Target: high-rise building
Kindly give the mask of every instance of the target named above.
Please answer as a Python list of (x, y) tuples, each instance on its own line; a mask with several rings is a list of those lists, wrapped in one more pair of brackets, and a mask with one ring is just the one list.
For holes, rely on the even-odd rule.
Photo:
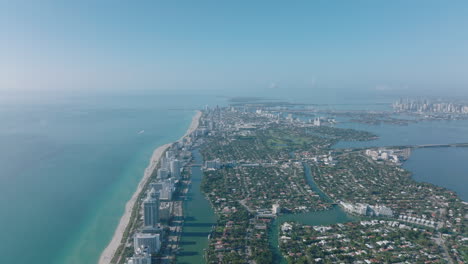
[(318, 117), (314, 119), (313, 124), (315, 126), (320, 126), (321, 125), (321, 121), (319, 117)]
[(173, 177), (175, 179), (180, 179), (180, 166), (181, 168), (180, 161), (176, 159), (170, 162), (170, 169), (171, 177)]
[(153, 187), (145, 200), (143, 201), (144, 213), (144, 224), (145, 228), (155, 228), (158, 226), (159, 218), (159, 208), (160, 204), (159, 197), (159, 192), (157, 192)]
[(150, 188), (154, 188), (156, 192), (160, 192), (163, 188), (164, 184), (164, 181), (159, 180), (155, 182), (151, 182), (150, 184)]
[(168, 159), (164, 156), (160, 158), (160, 168), (169, 170), (169, 159)]
[(169, 170), (168, 170), (164, 168), (159, 168), (157, 171), (157, 178), (160, 179), (164, 179), (168, 178), (169, 174)]
[(134, 242), (135, 254), (139, 253), (138, 252), (137, 250), (144, 249), (150, 254), (154, 254), (159, 252), (161, 244), (160, 239), (160, 234), (142, 233), (136, 233), (134, 237)]
[(169, 159), (173, 159), (171, 158), (175, 157), (175, 152), (172, 150), (167, 150), (165, 154), (166, 154), (166, 158)]
[(128, 260), (127, 264), (151, 264), (151, 257), (147, 254), (145, 255), (137, 255), (132, 257)]
[(128, 259), (127, 264), (151, 264), (151, 257), (148, 253), (146, 249), (142, 247), (135, 249), (135, 255)]
[(171, 214), (171, 203), (167, 202), (162, 202), (160, 206), (160, 221), (169, 221)]

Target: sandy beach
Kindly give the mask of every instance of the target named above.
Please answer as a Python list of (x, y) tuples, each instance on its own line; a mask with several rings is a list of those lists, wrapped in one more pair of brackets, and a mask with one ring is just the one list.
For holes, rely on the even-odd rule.
[[(110, 264), (111, 261), (116, 251), (120, 245), (124, 232), (130, 220), (131, 214), (136, 203), (137, 199), (150, 177), (156, 169), (161, 157), (164, 153), (173, 143), (169, 143), (159, 147), (155, 149), (151, 158), (148, 166), (145, 170), (144, 174), (136, 190), (129, 201), (126, 204), (124, 214), (123, 214), (111, 240), (108, 245), (102, 253), (99, 260), (99, 264)], [(193, 118), (189, 128), (183, 136), (179, 140), (179, 141), (190, 134), (197, 129), (201, 115), (201, 111), (197, 111)]]

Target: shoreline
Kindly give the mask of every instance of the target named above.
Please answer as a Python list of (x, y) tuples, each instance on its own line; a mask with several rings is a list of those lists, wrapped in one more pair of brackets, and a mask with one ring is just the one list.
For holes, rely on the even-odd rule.
[[(152, 155), (148, 166), (145, 170), (143, 176), (138, 185), (136, 190), (128, 202), (126, 203), (124, 213), (120, 219), (118, 226), (116, 228), (113, 236), (109, 243), (100, 255), (98, 263), (101, 264), (110, 264), (113, 257), (118, 248), (121, 244), (121, 242), (124, 233), (129, 223), (133, 209), (139, 196), (149, 179), (153, 174), (159, 163), (160, 159), (167, 149), (172, 146), (174, 142), (160, 146), (154, 150)], [(196, 113), (192, 118), (191, 124), (186, 132), (178, 141), (180, 141), (191, 134), (197, 129), (199, 125), (199, 121), (202, 114), (198, 109)]]

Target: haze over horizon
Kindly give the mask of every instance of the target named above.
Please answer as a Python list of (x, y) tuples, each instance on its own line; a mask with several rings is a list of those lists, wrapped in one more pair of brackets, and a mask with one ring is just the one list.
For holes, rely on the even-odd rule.
[(0, 263), (30, 264), (243, 263), (422, 263), (468, 263), (468, 71), (468, 0), (410, 0), (305, 0), (289, 1), (267, 0), (175, 0), (112, 1), (108, 0), (0, 0)]
[(468, 81), (468, 35), (466, 29), (468, 25), (468, 3), (464, 1), (341, 1), (298, 1), (293, 3), (276, 1), (240, 1), (230, 2), (208, 1), (181, 1), (177, 3), (168, 1), (142, 1), (138, 2), (90, 1), (69, 2), (63, 1), (0, 1), (0, 91), (10, 93), (54, 91), (66, 92), (72, 91), (193, 90), (239, 90), (282, 88), (301, 90), (308, 89), (350, 89), (376, 91), (421, 91), (435, 93), (467, 93)]

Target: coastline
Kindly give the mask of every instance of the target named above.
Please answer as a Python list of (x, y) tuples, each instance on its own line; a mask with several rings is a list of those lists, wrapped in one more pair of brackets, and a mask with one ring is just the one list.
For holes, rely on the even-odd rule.
[[(129, 223), (133, 209), (139, 196), (149, 179), (156, 169), (159, 163), (160, 159), (167, 149), (172, 146), (174, 142), (162, 145), (155, 149), (150, 159), (149, 165), (145, 170), (142, 178), (138, 185), (136, 190), (128, 202), (126, 203), (124, 213), (121, 218), (112, 238), (109, 243), (103, 251), (99, 259), (99, 264), (110, 264), (113, 257), (115, 253), (120, 245), (125, 231)], [(193, 117), (190, 126), (186, 132), (178, 141), (182, 140), (193, 132), (197, 129), (199, 125), (199, 121), (202, 114), (198, 109), (196, 113)]]

